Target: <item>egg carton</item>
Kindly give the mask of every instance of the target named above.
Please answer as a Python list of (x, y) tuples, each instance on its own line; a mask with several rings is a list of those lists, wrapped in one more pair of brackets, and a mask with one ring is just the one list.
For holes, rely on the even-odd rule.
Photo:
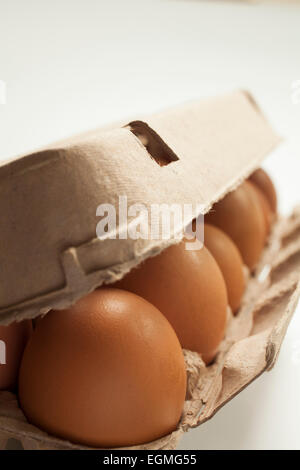
[[(0, 169), (0, 209), (5, 225), (0, 232), (1, 259), (0, 286), (0, 324), (8, 324), (17, 319), (34, 318), (51, 310), (65, 308), (100, 285), (118, 280), (140, 262), (179, 241), (178, 228), (174, 226), (169, 240), (97, 239), (96, 234), (96, 209), (100, 203), (109, 203), (118, 208), (119, 195), (127, 195), (127, 204), (142, 203), (151, 211), (151, 204), (192, 204), (191, 220), (202, 212), (208, 212), (212, 205), (234, 189), (258, 167), (263, 159), (280, 142), (250, 94), (239, 91), (222, 97), (184, 105), (154, 115), (76, 137), (5, 164)], [(184, 351), (188, 376), (187, 395), (181, 420), (176, 431), (154, 442), (130, 448), (137, 449), (174, 449), (183, 433), (211, 418), (218, 410), (264, 371), (273, 367), (288, 325), (299, 297), (300, 243), (300, 210), (296, 209), (291, 217), (277, 220), (264, 253), (254, 275), (249, 275), (243, 303), (237, 316), (229, 315), (226, 335), (215, 363), (207, 368), (197, 353)], [(0, 392), (0, 441), (3, 448), (9, 438), (19, 439), (25, 449), (84, 449), (88, 448), (51, 436), (28, 423), (18, 405), (17, 397), (9, 392)]]

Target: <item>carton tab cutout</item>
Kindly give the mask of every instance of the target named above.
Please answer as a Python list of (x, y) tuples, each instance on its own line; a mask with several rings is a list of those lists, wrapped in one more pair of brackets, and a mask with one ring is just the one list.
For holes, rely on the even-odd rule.
[(151, 157), (158, 165), (163, 166), (170, 164), (171, 162), (179, 160), (179, 158), (152, 128), (146, 123), (142, 121), (133, 121), (128, 126), (132, 133), (137, 137), (147, 150)]

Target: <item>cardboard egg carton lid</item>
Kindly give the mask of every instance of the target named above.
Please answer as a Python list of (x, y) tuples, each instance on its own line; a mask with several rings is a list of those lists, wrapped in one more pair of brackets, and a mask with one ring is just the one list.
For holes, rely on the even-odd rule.
[[(9, 162), (0, 167), (0, 207), (2, 223), (0, 233), (0, 324), (6, 324), (16, 319), (32, 318), (53, 308), (65, 308), (101, 284), (115, 281), (144, 259), (158, 253), (175, 241), (175, 228), (169, 240), (98, 239), (96, 234), (97, 217), (96, 208), (103, 203), (111, 204), (118, 209), (119, 195), (126, 195), (128, 206), (141, 202), (150, 212), (151, 204), (193, 204), (195, 217), (199, 203), (206, 213), (213, 203), (232, 190), (255, 169), (280, 140), (264, 117), (254, 100), (247, 92), (237, 91), (222, 97), (188, 103), (123, 125), (95, 131)], [(142, 144), (141, 134), (147, 138), (148, 146)]]

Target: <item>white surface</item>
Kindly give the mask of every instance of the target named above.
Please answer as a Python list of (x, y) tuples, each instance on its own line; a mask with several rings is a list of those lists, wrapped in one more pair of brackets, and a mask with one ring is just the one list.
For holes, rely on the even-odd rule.
[[(300, 142), (300, 92), (293, 105), (291, 85), (300, 78), (300, 6), (276, 5), (252, 5), (233, 3), (189, 0), (137, 1), (56, 0), (52, 2), (0, 0), (0, 79), (7, 83), (7, 104), (0, 104), (0, 160), (28, 151), (55, 140), (124, 117), (154, 110), (190, 99), (219, 94), (238, 87), (250, 89), (275, 127), (288, 141), (266, 161), (266, 167), (273, 177), (279, 190), (281, 211), (287, 213), (299, 200)], [(208, 423), (186, 435), (180, 445), (180, 449), (300, 449), (300, 312), (299, 307), (285, 339), (278, 363), (271, 373), (265, 374), (231, 402)]]

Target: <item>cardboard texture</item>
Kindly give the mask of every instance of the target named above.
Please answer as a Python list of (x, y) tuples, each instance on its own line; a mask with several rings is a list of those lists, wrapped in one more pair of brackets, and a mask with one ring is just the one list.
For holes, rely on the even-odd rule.
[[(101, 284), (114, 282), (147, 257), (155, 255), (176, 241), (178, 227), (173, 227), (170, 240), (97, 239), (96, 234), (96, 207), (102, 203), (110, 203), (117, 207), (119, 195), (126, 195), (128, 206), (134, 203), (142, 203), (149, 209), (152, 203), (191, 203), (195, 208), (191, 218), (197, 215), (196, 204), (202, 204), (206, 213), (216, 201), (235, 188), (258, 167), (265, 156), (280, 142), (250, 95), (245, 92), (236, 92), (223, 97), (185, 105), (118, 127), (92, 132), (0, 166), (0, 207), (4, 223), (0, 233), (1, 258), (0, 289), (0, 323), (7, 324), (16, 319), (33, 318), (54, 308), (65, 308)], [(140, 449), (174, 449), (182, 433), (212, 417), (215, 412), (265, 370), (274, 365), (289, 322), (299, 297), (300, 245), (300, 210), (296, 210), (290, 218), (277, 221), (255, 276), (250, 276), (242, 307), (237, 316), (229, 320), (226, 335), (216, 362), (206, 368), (198, 354), (185, 350), (188, 379), (188, 391), (182, 418), (176, 431), (158, 441), (136, 447)], [(25, 448), (48, 449), (64, 449), (85, 448), (48, 435), (28, 423), (18, 406), (16, 397), (10, 392), (0, 392), (0, 445), (4, 445), (9, 437), (20, 439)]]

